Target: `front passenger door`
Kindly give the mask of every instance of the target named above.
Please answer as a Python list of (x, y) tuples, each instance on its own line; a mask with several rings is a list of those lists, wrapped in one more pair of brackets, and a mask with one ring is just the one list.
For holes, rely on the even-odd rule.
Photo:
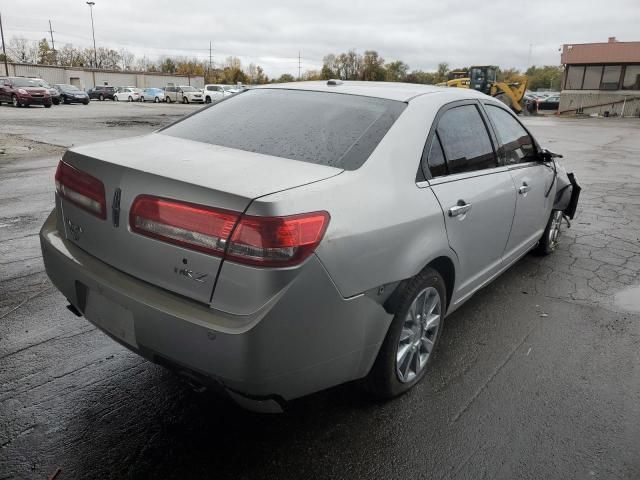
[(489, 280), (501, 268), (504, 249), (508, 239), (515, 208), (515, 190), (508, 168), (499, 165), (485, 120), (476, 101), (455, 104), (439, 115), (436, 129), (425, 152), (428, 154), (427, 163), (430, 175), (425, 171), (431, 187), (442, 207), (449, 244), (458, 256), (460, 272), (456, 272), (456, 290), (451, 298), (454, 303), (460, 302)]
[(536, 148), (532, 137), (514, 116), (508, 111), (500, 106), (485, 103), (484, 107), (492, 124), (500, 145), (498, 152), (502, 162), (507, 166), (512, 177), (517, 197), (515, 214), (511, 231), (504, 255), (505, 262), (510, 263), (533, 248), (542, 235), (549, 217), (553, 202), (553, 196), (547, 195), (553, 176), (553, 170), (537, 160)]

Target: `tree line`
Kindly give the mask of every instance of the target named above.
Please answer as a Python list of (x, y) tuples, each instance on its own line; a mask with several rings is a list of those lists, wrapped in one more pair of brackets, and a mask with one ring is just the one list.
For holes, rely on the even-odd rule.
[[(306, 70), (299, 79), (288, 73), (276, 78), (269, 78), (261, 66), (253, 63), (244, 66), (238, 57), (228, 57), (221, 64), (211, 65), (206, 61), (180, 56), (161, 56), (156, 61), (144, 56), (140, 57), (123, 48), (117, 50), (104, 47), (97, 48), (94, 54), (93, 48), (80, 48), (68, 43), (59, 49), (53, 50), (46, 38), (35, 42), (14, 36), (7, 44), (7, 56), (9, 61), (38, 64), (96, 68), (120, 71), (139, 71), (169, 73), (181, 75), (204, 76), (207, 83), (235, 84), (239, 82), (245, 84), (281, 83), (299, 80), (325, 80), (330, 79), (399, 82), (434, 84), (446, 81), (450, 70), (467, 70), (468, 66), (450, 69), (446, 62), (439, 63), (436, 71), (411, 70), (408, 64), (400, 60), (386, 61), (374, 50), (366, 50), (361, 54), (352, 49), (343, 53), (325, 55), (321, 70)], [(559, 90), (564, 70), (558, 66), (532, 66), (524, 72), (529, 78), (529, 90), (543, 89)], [(498, 71), (498, 80), (508, 81), (523, 72), (513, 68), (505, 68)]]

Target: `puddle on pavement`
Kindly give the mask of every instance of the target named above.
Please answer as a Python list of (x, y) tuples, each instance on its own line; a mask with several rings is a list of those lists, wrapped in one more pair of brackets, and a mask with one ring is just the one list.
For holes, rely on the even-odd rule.
[(614, 297), (614, 304), (618, 307), (631, 312), (636, 312), (640, 313), (640, 286), (636, 286), (624, 290), (617, 293)]

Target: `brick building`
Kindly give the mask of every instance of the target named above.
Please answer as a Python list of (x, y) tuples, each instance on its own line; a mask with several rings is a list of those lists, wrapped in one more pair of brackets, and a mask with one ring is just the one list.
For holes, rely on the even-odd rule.
[(564, 113), (576, 113), (609, 115), (640, 116), (640, 42), (619, 42), (612, 36), (607, 43), (563, 44), (561, 62), (565, 68), (559, 112)]

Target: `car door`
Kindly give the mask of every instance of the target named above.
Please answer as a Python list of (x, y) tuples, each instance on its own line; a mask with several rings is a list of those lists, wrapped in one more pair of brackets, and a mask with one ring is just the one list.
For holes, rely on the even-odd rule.
[(511, 262), (524, 254), (534, 246), (540, 238), (545, 228), (553, 203), (549, 190), (553, 177), (553, 170), (547, 165), (538, 160), (537, 149), (533, 138), (524, 127), (510, 111), (498, 104), (484, 103), (484, 108), (496, 134), (499, 145), (498, 153), (501, 160), (508, 168), (514, 184), (517, 195), (515, 214), (511, 231), (504, 255), (505, 262)]
[(503, 251), (508, 240), (515, 208), (515, 188), (508, 168), (499, 165), (492, 136), (478, 102), (474, 101), (452, 103), (439, 113), (436, 119), (436, 129), (431, 133), (425, 150), (429, 182), (443, 210), (449, 244), (458, 256), (460, 270), (456, 274), (456, 290), (452, 298), (455, 304), (462, 301), (486, 282), (501, 269)]

